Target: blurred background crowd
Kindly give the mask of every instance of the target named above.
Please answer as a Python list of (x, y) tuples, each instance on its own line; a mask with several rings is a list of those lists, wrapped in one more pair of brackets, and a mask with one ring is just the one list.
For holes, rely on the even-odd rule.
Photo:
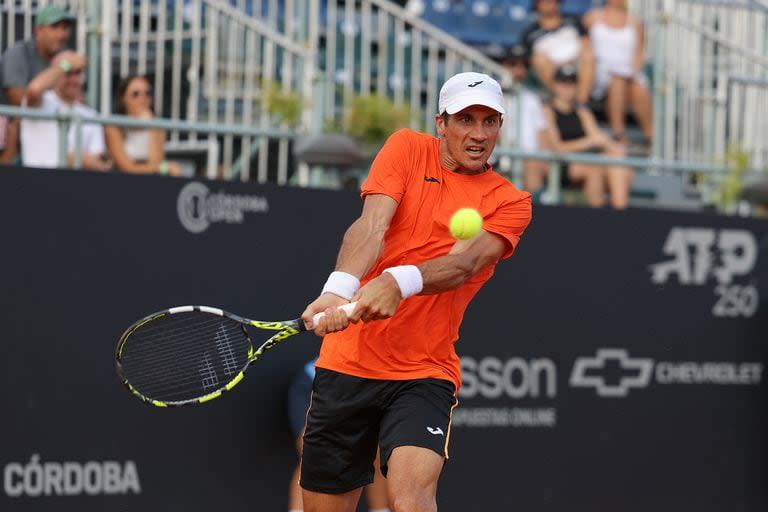
[[(494, 166), (542, 202), (614, 207), (643, 206), (683, 209), (716, 209), (729, 213), (764, 215), (768, 145), (764, 112), (768, 111), (768, 6), (760, 0), (703, 1), (699, 0), (321, 0), (132, 0), (49, 2), (3, 0), (1, 14), (0, 103), (0, 162), (5, 164), (264, 181), (303, 186), (356, 189), (379, 145), (399, 126), (433, 132), (437, 90), (444, 80), (458, 71), (474, 70), (491, 74), (505, 86), (508, 113)], [(47, 115), (20, 114), (14, 107)]]

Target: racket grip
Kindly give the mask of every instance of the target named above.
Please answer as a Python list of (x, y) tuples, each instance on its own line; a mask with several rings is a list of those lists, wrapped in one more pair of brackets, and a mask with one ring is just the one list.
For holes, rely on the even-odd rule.
[[(338, 307), (344, 311), (348, 317), (352, 314), (356, 306), (357, 302), (352, 302), (344, 305)], [(319, 321), (325, 314), (323, 311), (314, 315), (312, 321), (315, 327)]]

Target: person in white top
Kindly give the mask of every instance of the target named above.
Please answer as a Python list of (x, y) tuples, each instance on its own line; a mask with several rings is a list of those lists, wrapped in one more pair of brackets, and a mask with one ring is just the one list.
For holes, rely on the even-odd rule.
[(607, 117), (615, 139), (620, 142), (627, 144), (625, 116), (625, 108), (629, 103), (644, 136), (646, 144), (650, 144), (652, 137), (652, 112), (648, 81), (643, 71), (645, 55), (643, 45), (644, 32), (641, 21), (630, 15), (627, 10), (626, 0), (607, 0), (605, 8), (592, 10), (584, 16), (583, 23), (588, 30), (595, 57), (595, 83), (591, 94), (594, 99), (600, 100), (605, 99)]
[[(170, 162), (165, 159), (165, 151), (164, 147), (166, 136), (165, 130), (159, 129), (127, 129), (117, 126), (107, 126), (105, 130), (108, 149), (114, 160), (118, 170), (130, 173), (156, 173), (176, 175), (181, 175), (181, 169), (177, 162)], [(152, 106), (152, 89), (149, 81), (146, 77), (138, 75), (129, 75), (118, 83), (116, 113), (142, 119), (150, 119), (154, 117)]]
[[(26, 87), (22, 104), (51, 112), (72, 111), (82, 117), (96, 117), (98, 113), (81, 102), (85, 77), (86, 60), (84, 56), (70, 51), (55, 57), (62, 61), (36, 76)], [(24, 119), (21, 124), (22, 165), (29, 167), (40, 167), (53, 168), (60, 167), (59, 156), (59, 129), (56, 121)], [(102, 125), (87, 123), (81, 123), (79, 137), (74, 123), (69, 126), (67, 141), (67, 167), (74, 167), (75, 159), (75, 146), (80, 138), (81, 157), (80, 168), (84, 169), (104, 171), (111, 169), (111, 163), (105, 155), (106, 149)]]
[[(500, 147), (514, 147), (529, 151), (549, 150), (552, 148), (540, 98), (536, 93), (523, 85), (529, 69), (529, 56), (525, 47), (521, 45), (515, 45), (509, 50), (502, 63), (513, 79), (515, 85), (513, 90), (504, 94), (506, 115), (502, 129)], [(531, 193), (535, 199), (542, 190), (550, 167), (547, 162), (538, 160), (526, 159), (523, 163), (523, 188)], [(502, 157), (499, 162), (499, 168), (503, 170), (511, 165)]]

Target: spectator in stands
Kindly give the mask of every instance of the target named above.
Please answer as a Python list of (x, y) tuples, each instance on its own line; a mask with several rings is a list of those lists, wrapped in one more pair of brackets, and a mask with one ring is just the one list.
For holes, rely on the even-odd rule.
[[(97, 117), (97, 112), (81, 102), (85, 77), (86, 59), (81, 55), (73, 53), (67, 56), (67, 66), (53, 66), (36, 76), (29, 84), (22, 99), (22, 103), (48, 112), (71, 111), (82, 117)], [(59, 167), (59, 129), (56, 121), (24, 119), (21, 123), (22, 164), (31, 167)], [(67, 139), (67, 167), (73, 167), (75, 163), (75, 146), (79, 137), (80, 143), (80, 168), (104, 171), (111, 169), (111, 164), (104, 154), (106, 150), (102, 125), (82, 122), (79, 135), (73, 122), (69, 128)]]
[[(557, 69), (553, 77), (553, 97), (550, 103), (544, 107), (544, 111), (548, 124), (554, 149), (561, 152), (581, 152), (596, 153), (610, 157), (619, 158), (624, 156), (624, 148), (600, 130), (593, 114), (588, 108), (577, 104), (577, 69), (570, 65)], [(627, 206), (633, 175), (631, 169), (621, 166), (573, 163), (568, 166), (568, 178), (574, 183), (583, 183), (584, 196), (589, 206), (598, 207), (604, 206), (606, 188), (609, 192), (611, 205), (620, 210)]]
[(522, 40), (531, 58), (532, 66), (538, 77), (548, 89), (552, 90), (554, 73), (558, 67), (568, 64), (575, 64), (579, 67), (578, 100), (580, 104), (587, 104), (592, 86), (594, 71), (594, 57), (590, 41), (586, 31), (578, 17), (561, 14), (559, 0), (535, 0), (534, 5), (537, 12), (537, 20), (524, 32)]
[[(541, 100), (537, 94), (523, 85), (528, 72), (529, 60), (525, 47), (521, 45), (515, 45), (509, 50), (502, 63), (514, 80), (515, 87), (514, 91), (505, 93), (505, 105), (506, 115), (502, 127), (501, 146), (517, 147), (527, 151), (552, 150)], [(527, 159), (523, 161), (523, 184), (525, 189), (532, 193), (533, 200), (537, 199), (543, 189), (544, 181), (549, 169), (549, 164), (544, 161)], [(499, 167), (503, 169), (509, 166), (502, 157)]]
[[(65, 65), (66, 58), (54, 60), (54, 56), (60, 53), (69, 40), (74, 19), (65, 9), (55, 5), (49, 5), (38, 11), (35, 18), (34, 37), (17, 43), (5, 52), (0, 63), (0, 86), (1, 90), (0, 103), (20, 106), (27, 86), (33, 78), (51, 66)], [(4, 118), (0, 119), (0, 163), (9, 163), (14, 161), (18, 153), (20, 120)]]
[[(296, 444), (297, 451), (300, 459), (302, 451), (303, 436), (306, 419), (307, 410), (309, 406), (315, 372), (315, 358), (304, 365), (302, 369), (294, 378), (289, 387), (287, 404), (290, 425)], [(374, 482), (364, 488), (369, 512), (389, 512), (386, 483), (380, 469), (380, 463), (378, 453), (374, 463)], [(300, 467), (297, 465), (289, 485), (289, 502), (288, 506), (289, 512), (299, 512), (303, 511), (302, 491), (299, 485)]]
[(644, 33), (641, 21), (628, 13), (626, 0), (607, 0), (605, 8), (592, 10), (585, 15), (583, 22), (589, 33), (595, 57), (595, 82), (592, 92), (592, 98), (599, 100), (606, 99), (606, 112), (614, 139), (625, 144), (629, 142), (625, 132), (625, 106), (629, 103), (645, 138), (645, 144), (649, 146), (652, 136), (652, 112), (648, 81), (643, 71), (645, 58), (643, 41)]
[(49, 5), (39, 11), (35, 17), (34, 38), (20, 41), (6, 51), (2, 58), (2, 86), (9, 104), (19, 106), (25, 93), (26, 86), (39, 74), (51, 68), (59, 68), (65, 72), (69, 70), (71, 53), (63, 50), (69, 40), (74, 19), (65, 9), (55, 5)]
[[(181, 169), (178, 163), (165, 160), (165, 146), (166, 132), (161, 129), (124, 128), (116, 126), (106, 126), (105, 131), (107, 147), (117, 169), (131, 173), (155, 173), (181, 175)], [(118, 84), (117, 95), (116, 113), (142, 119), (152, 119), (154, 115), (152, 105), (152, 90), (150, 82), (146, 77), (138, 75), (129, 75)]]

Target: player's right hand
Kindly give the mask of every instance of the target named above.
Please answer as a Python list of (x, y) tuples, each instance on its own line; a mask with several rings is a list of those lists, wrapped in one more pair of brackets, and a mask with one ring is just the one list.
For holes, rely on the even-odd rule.
[(402, 294), (397, 282), (391, 274), (387, 273), (384, 273), (371, 280), (358, 290), (352, 300), (358, 303), (356, 308), (350, 317), (350, 321), (354, 323), (360, 320), (366, 322), (388, 318), (394, 315), (402, 299)]
[[(309, 330), (313, 330), (315, 334), (322, 337), (329, 333), (344, 330), (349, 324), (349, 320), (346, 313), (337, 307), (341, 306), (350, 302), (349, 301), (332, 293), (327, 292), (323, 294), (310, 304), (306, 308), (301, 317), (307, 326)], [(325, 314), (319, 321), (317, 325), (313, 325), (313, 320), (314, 315), (323, 311)]]

